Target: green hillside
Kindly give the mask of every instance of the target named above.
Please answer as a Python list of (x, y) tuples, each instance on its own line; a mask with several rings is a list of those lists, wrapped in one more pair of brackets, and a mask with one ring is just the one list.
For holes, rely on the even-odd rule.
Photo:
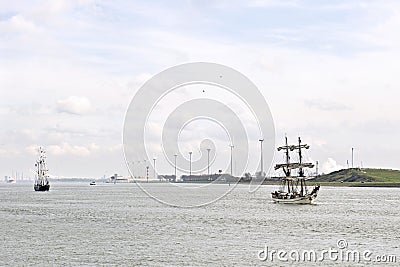
[(314, 179), (314, 181), (321, 182), (333, 182), (337, 183), (346, 182), (362, 182), (367, 183), (365, 182), (384, 183), (400, 183), (400, 171), (398, 170), (385, 169), (357, 168), (351, 168), (349, 169), (344, 169), (327, 174), (321, 175)]

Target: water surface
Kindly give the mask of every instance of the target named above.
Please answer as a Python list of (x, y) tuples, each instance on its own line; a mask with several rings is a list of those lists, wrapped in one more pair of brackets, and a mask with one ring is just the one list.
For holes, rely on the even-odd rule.
[[(198, 208), (177, 208), (160, 203), (147, 196), (134, 184), (100, 184), (93, 186), (83, 183), (52, 183), (50, 192), (34, 192), (32, 183), (8, 184), (0, 183), (0, 206), (1, 230), (0, 265), (14, 266), (29, 265), (47, 266), (52, 265), (91, 266), (102, 265), (179, 266), (221, 266), (280, 265), (291, 264), (275, 260), (259, 261), (257, 254), (267, 245), (270, 249), (295, 250), (336, 248), (338, 239), (345, 239), (349, 249), (370, 250), (375, 255), (397, 255), (397, 265), (400, 260), (400, 201), (398, 188), (368, 188), (322, 187), (315, 205), (285, 205), (272, 203), (269, 193), (277, 188), (273, 186), (263, 186), (256, 193), (250, 194), (246, 185), (239, 185), (230, 194), (212, 204)], [(143, 184), (165, 195), (168, 188), (162, 184)], [(226, 185), (214, 185), (209, 189), (215, 192), (225, 190)], [(324, 261), (324, 265), (355, 265), (348, 263)], [(171, 198), (202, 197), (194, 195), (181, 196), (171, 195)], [(320, 266), (319, 262), (307, 262), (307, 265)], [(302, 267), (306, 263), (297, 263)], [(378, 263), (370, 263), (372, 267)]]

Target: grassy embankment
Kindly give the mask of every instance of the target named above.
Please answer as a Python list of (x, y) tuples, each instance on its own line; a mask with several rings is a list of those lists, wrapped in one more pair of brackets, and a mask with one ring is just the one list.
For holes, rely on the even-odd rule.
[(373, 186), (392, 187), (400, 187), (400, 171), (398, 170), (385, 169), (359, 168), (352, 168), (348, 169), (344, 169), (327, 174), (323, 174), (312, 180), (314, 182), (324, 185), (356, 186), (371, 187)]

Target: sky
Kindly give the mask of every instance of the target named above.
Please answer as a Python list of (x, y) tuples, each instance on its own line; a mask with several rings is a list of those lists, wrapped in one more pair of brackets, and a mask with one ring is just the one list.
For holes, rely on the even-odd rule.
[[(59, 1), (0, 1), (0, 177), (18, 174), (32, 178), (38, 145), (46, 147), (50, 175), (56, 177), (108, 177), (115, 173), (128, 175), (122, 148), (122, 139), (125, 114), (132, 99), (143, 83), (158, 73), (170, 67), (189, 62), (212, 62), (228, 66), (247, 76), (258, 88), (266, 100), (274, 120), (276, 144), (281, 145), (286, 134), (292, 143), (300, 135), (311, 147), (307, 154), (307, 160), (320, 162), (320, 171), (327, 172), (346, 167), (354, 147), (354, 166), (400, 169), (400, 143), (398, 139), (400, 128), (400, 74), (400, 3), (396, 1), (299, 1), (294, 0), (206, 1), (120, 1), (63, 0)], [(184, 129), (179, 146), (183, 156), (193, 149), (193, 158), (200, 157), (196, 148), (204, 136), (223, 136), (219, 129), (214, 132), (206, 132), (208, 121)], [(147, 156), (157, 158), (160, 173), (172, 173), (171, 166), (163, 162), (157, 139), (149, 137), (147, 146), (155, 148)], [(229, 165), (229, 148), (227, 140), (223, 140), (219, 161), (212, 166), (212, 173)], [(144, 162), (137, 158), (137, 172), (144, 171)], [(257, 150), (252, 157), (252, 162), (260, 158)], [(189, 89), (180, 96), (193, 96)], [(282, 156), (277, 154), (274, 161), (280, 161)], [(155, 132), (163, 128), (156, 124)]]

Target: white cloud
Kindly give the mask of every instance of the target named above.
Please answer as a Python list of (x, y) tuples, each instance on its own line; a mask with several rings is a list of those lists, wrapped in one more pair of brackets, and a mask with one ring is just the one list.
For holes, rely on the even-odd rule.
[[(29, 144), (41, 141), (54, 146), (50, 149), (59, 155), (104, 155), (102, 163), (108, 162), (111, 151), (117, 155), (122, 146), (110, 147), (109, 142), (120, 142), (124, 112), (136, 89), (153, 74), (173, 65), (191, 61), (211, 61), (231, 66), (246, 75), (257, 84), (270, 105), (281, 138), (285, 132), (292, 135), (310, 136), (303, 141), (312, 143), (311, 155), (322, 161), (329, 155), (343, 163), (349, 146), (356, 145), (361, 148), (379, 149), (389, 140), (395, 141), (397, 137), (392, 125), (399, 125), (398, 104), (400, 80), (397, 74), (400, 61), (398, 31), (400, 23), (397, 2), (368, 4), (361, 8), (361, 4), (305, 4), (299, 1), (254, 1), (243, 3), (225, 1), (197, 4), (189, 1), (178, 11), (172, 3), (167, 6), (143, 3), (114, 3), (75, 1), (42, 1), (32, 4), (14, 2), (0, 3), (0, 10), (9, 15), (0, 24), (0, 33), (7, 37), (7, 42), (1, 43), (0, 54), (4, 55), (0, 63), (0, 102), (0, 121), (7, 129), (0, 129), (0, 138), (19, 152)], [(283, 20), (261, 15), (271, 7), (281, 5), (294, 6), (299, 2), (299, 16), (306, 8), (307, 18), (294, 21), (289, 18)], [(386, 165), (398, 168), (394, 148), (378, 153), (364, 153), (363, 161), (381, 166), (380, 158), (385, 158)], [(331, 15), (343, 15), (342, 8), (347, 10), (350, 21), (340, 16), (336, 19), (318, 20), (328, 8)], [(247, 17), (247, 21), (234, 20), (225, 7), (242, 14)], [(332, 158), (320, 169), (326, 171), (341, 167)], [(347, 125), (362, 125), (366, 132)], [(63, 163), (58, 169), (65, 171), (71, 170)], [(63, 113), (83, 115), (89, 113), (93, 116), (69, 116)], [(278, 45), (267, 40), (285, 40)], [(23, 152), (11, 162), (20, 162)], [(99, 165), (97, 159), (91, 160), (87, 164)], [(281, 10), (276, 9), (276, 17), (282, 18)], [(19, 129), (36, 129), (17, 134)], [(321, 50), (324, 45), (337, 49)], [(94, 167), (87, 172), (97, 173), (98, 169)], [(387, 157), (376, 157), (382, 153)], [(87, 171), (86, 165), (80, 171)]]
[(369, 29), (356, 35), (362, 40), (376, 46), (392, 49), (398, 49), (400, 42), (400, 36), (398, 33), (400, 25), (400, 6), (398, 2), (394, 5), (384, 6), (380, 8), (386, 9), (387, 13), (385, 11), (385, 16), (379, 15), (383, 17), (382, 18), (377, 25)]
[(317, 100), (306, 100), (305, 103), (309, 108), (314, 108), (319, 110), (328, 111), (341, 111), (349, 110), (353, 109), (349, 106), (343, 103), (332, 101), (327, 101), (319, 99), (315, 99)]
[(105, 149), (106, 152), (122, 152), (122, 144), (117, 144), (115, 145), (107, 146)]
[(152, 77), (153, 76), (149, 73), (140, 73), (140, 74), (134, 77), (132, 82), (137, 84), (141, 85)]
[[(89, 145), (88, 147), (84, 146), (71, 145), (68, 143), (63, 143), (59, 145), (52, 145), (45, 147), (45, 150), (49, 153), (55, 155), (65, 155), (84, 156), (88, 156), (90, 153), (90, 149), (92, 148), (96, 149), (96, 145)], [(32, 155), (37, 155), (38, 151), (39, 145), (30, 145), (25, 148), (28, 153)]]
[[(251, 7), (261, 7), (265, 8), (270, 7), (299, 7), (299, 2), (295, 0), (278, 1), (276, 0), (253, 0), (249, 1), (245, 1), (248, 6)], [(240, 0), (239, 4), (241, 2)]]
[(88, 98), (84, 97), (72, 96), (68, 97), (68, 98), (57, 101), (57, 108), (59, 112), (63, 112), (78, 115), (82, 115), (86, 114), (92, 110), (92, 107), (90, 102)]
[[(84, 157), (89, 156), (93, 156), (100, 153), (106, 153), (120, 151), (122, 150), (122, 144), (106, 145), (101, 146), (95, 143), (91, 143), (84, 145), (74, 145), (67, 142), (63, 142), (55, 145), (49, 145), (44, 147), (46, 151), (50, 154), (57, 156), (61, 156), (66, 155)], [(34, 144), (28, 146), (24, 148), (29, 154), (33, 155), (37, 155), (39, 145)]]
[(91, 153), (91, 149), (94, 147), (81, 146), (75, 145), (71, 145), (67, 143), (64, 143), (60, 145), (51, 145), (47, 147), (47, 151), (51, 154), (56, 155), (64, 155), (68, 154), (76, 156), (89, 156)]
[(346, 168), (345, 167), (337, 163), (334, 159), (330, 158), (328, 158), (327, 161), (322, 164), (321, 172), (322, 170), (322, 172), (327, 174), (328, 173), (342, 169)]
[(13, 148), (0, 148), (0, 156), (5, 158), (9, 158), (11, 159), (15, 157), (16, 156), (20, 155), (20, 151), (17, 150)]
[(25, 150), (31, 155), (37, 155), (38, 153), (38, 151), (39, 145), (30, 145), (26, 147), (25, 146)]
[(11, 17), (9, 21), (10, 25), (11, 28), (17, 31), (24, 32), (34, 33), (35, 32), (40, 32), (40, 28), (33, 22), (27, 19), (23, 16), (21, 15), (16, 15), (12, 17)]

